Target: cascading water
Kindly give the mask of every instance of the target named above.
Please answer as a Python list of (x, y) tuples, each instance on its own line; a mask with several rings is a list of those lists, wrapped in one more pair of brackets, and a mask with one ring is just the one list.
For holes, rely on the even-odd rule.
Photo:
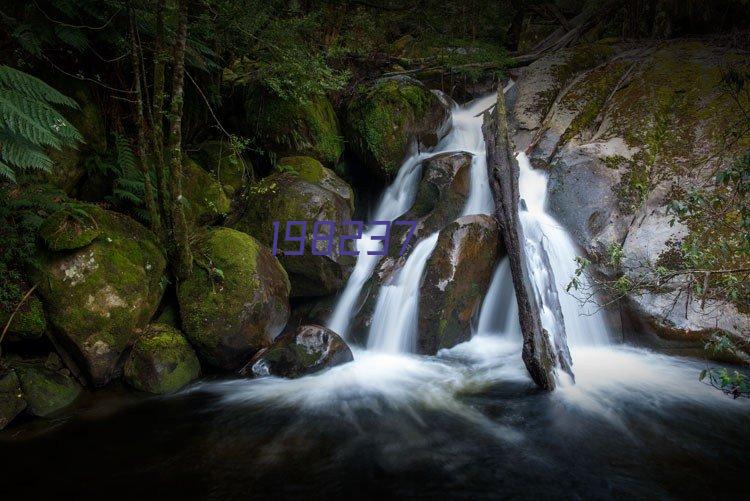
[[(384, 285), (379, 292), (368, 339), (368, 348), (377, 350), (397, 353), (413, 351), (415, 343), (420, 284), (427, 262), (437, 243), (439, 233), (435, 232), (422, 240), (413, 250), (403, 267), (394, 278), (392, 283)], [(451, 131), (440, 143), (432, 154), (455, 151), (465, 151), (472, 154), (470, 190), (462, 215), (477, 214), (489, 214), (494, 210), (494, 206), (488, 178), (485, 148), (481, 127), (483, 122), (482, 113), (497, 98), (494, 94), (473, 101), (464, 106), (454, 106), (451, 115)]]

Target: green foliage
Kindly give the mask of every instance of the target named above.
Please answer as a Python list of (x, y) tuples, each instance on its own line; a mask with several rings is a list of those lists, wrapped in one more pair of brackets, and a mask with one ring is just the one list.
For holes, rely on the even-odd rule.
[(83, 139), (78, 131), (56, 110), (55, 106), (77, 108), (76, 102), (65, 96), (35, 77), (5, 65), (0, 65), (0, 177), (12, 181), (16, 181), (16, 170), (41, 170), (47, 172), (52, 168), (52, 161), (45, 152), (45, 148), (61, 149), (65, 147), (73, 147)]

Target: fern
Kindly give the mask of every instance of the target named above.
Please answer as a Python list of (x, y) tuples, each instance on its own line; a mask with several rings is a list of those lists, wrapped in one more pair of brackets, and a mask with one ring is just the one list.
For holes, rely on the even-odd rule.
[(4, 65), (0, 65), (0, 177), (15, 183), (17, 170), (41, 170), (47, 172), (52, 168), (52, 161), (45, 152), (45, 148), (61, 149), (65, 147), (73, 147), (84, 140), (79, 132), (56, 110), (55, 106), (78, 109), (76, 102), (49, 86), (39, 79), (23, 72)]

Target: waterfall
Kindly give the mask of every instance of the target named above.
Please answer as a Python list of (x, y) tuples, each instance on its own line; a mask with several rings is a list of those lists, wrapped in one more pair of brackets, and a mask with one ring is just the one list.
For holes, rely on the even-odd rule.
[[(547, 176), (544, 171), (532, 168), (529, 158), (521, 151), (516, 157), (519, 164), (519, 193), (522, 207), (519, 214), (526, 241), (527, 257), (532, 274), (531, 278), (540, 295), (545, 288), (555, 287), (561, 305), (568, 342), (571, 347), (582, 346), (596, 346), (609, 344), (606, 324), (601, 312), (593, 308), (588, 308), (564, 290), (576, 270), (575, 259), (579, 254), (574, 243), (568, 234), (553, 217), (546, 212), (547, 186)], [(550, 309), (542, 301), (542, 324), (554, 336), (557, 320)], [(542, 262), (544, 250), (549, 258), (549, 263), (554, 277), (548, 276), (547, 269)], [(555, 284), (549, 283), (554, 279)]]
[[(382, 233), (382, 227), (377, 227), (364, 233), (362, 239), (357, 241), (357, 249), (359, 253), (355, 266), (336, 304), (333, 312), (328, 322), (328, 327), (342, 336), (346, 337), (352, 315), (352, 311), (359, 296), (362, 288), (371, 275), (381, 256), (367, 254), (367, 251), (374, 251), (382, 249), (382, 242), (371, 238)], [(414, 154), (404, 161), (393, 183), (386, 189), (377, 206), (372, 220), (385, 221), (391, 221), (402, 215), (410, 208), (414, 200), (421, 175), (421, 163), (423, 159), (428, 158), (428, 154)]]
[[(475, 100), (463, 106), (454, 105), (451, 110), (451, 130), (432, 152), (413, 155), (404, 162), (393, 184), (387, 189), (376, 210), (376, 220), (393, 220), (408, 210), (413, 202), (421, 172), (421, 162), (431, 156), (447, 152), (465, 151), (472, 154), (470, 191), (462, 215), (485, 213), (489, 215), (494, 209), (487, 171), (485, 145), (481, 130), (483, 113), (496, 99), (495, 93)], [(368, 339), (368, 348), (390, 352), (407, 352), (413, 350), (416, 330), (419, 289), (426, 264), (436, 245), (438, 236), (437, 231), (419, 242), (391, 283), (383, 286), (379, 292)], [(347, 332), (353, 309), (363, 286), (373, 272), (379, 260), (379, 256), (369, 256), (363, 251), (383, 244), (370, 240), (367, 233), (360, 242), (360, 255), (350, 278), (337, 303), (328, 325), (333, 330), (345, 336)]]
[(518, 317), (518, 307), (513, 286), (509, 260), (505, 256), (500, 262), (493, 274), (490, 285), (481, 305), (476, 331), (477, 335), (503, 336), (512, 341), (522, 342), (522, 333)]

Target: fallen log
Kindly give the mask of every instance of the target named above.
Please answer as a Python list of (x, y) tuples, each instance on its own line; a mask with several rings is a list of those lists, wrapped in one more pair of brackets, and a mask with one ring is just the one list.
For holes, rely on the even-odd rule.
[[(541, 302), (552, 299), (552, 304), (548, 304), (555, 314), (555, 321), (561, 324), (563, 320), (557, 296), (538, 297), (531, 281), (531, 275), (526, 258), (524, 231), (519, 219), (519, 190), (518, 185), (519, 167), (512, 153), (508, 135), (506, 113), (503, 91), (499, 91), (494, 111), (485, 113), (483, 128), (491, 186), (496, 208), (495, 212), (509, 259), (510, 267), (519, 310), (519, 319), (523, 337), (522, 357), (525, 365), (534, 382), (542, 389), (551, 390), (555, 389), (555, 372), (558, 368), (570, 372), (567, 354), (563, 325), (561, 339), (552, 340), (549, 333), (544, 329), (541, 319)], [(546, 259), (545, 265), (549, 267), (549, 263)]]

